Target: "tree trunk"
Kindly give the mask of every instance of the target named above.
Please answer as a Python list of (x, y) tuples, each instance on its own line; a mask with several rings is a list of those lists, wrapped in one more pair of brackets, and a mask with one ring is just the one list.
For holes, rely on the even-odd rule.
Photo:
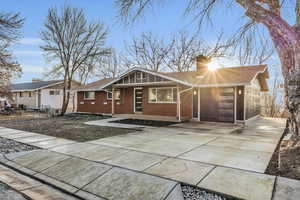
[(61, 112), (61, 116), (63, 116), (66, 112), (68, 107), (70, 95), (71, 84), (71, 80), (70, 82), (69, 80), (65, 78), (64, 82), (63, 93), (63, 100)]
[(287, 108), (289, 111), (289, 124), (288, 122), (289, 127), (288, 128), (290, 133), (293, 133), (294, 136), (299, 136), (300, 134), (300, 107), (300, 72), (296, 72), (298, 73), (289, 73), (289, 74), (285, 76), (285, 86), (286, 104)]

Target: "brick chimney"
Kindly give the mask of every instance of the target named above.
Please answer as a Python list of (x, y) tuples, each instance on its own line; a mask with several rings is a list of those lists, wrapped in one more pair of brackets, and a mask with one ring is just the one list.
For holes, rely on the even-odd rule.
[(211, 59), (205, 56), (201, 55), (197, 56), (195, 59), (196, 61), (196, 65), (197, 71), (203, 70), (207, 70), (208, 68), (207, 64), (211, 61)]

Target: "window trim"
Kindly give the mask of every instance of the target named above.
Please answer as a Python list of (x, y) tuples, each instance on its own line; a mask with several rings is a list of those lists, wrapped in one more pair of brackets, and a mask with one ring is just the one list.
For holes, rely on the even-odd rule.
[(112, 97), (109, 98), (108, 95), (113, 93), (111, 92), (113, 91), (108, 91), (110, 90), (106, 91), (106, 95), (107, 93), (106, 98), (108, 100), (112, 100)]
[[(148, 103), (151, 104), (177, 104), (178, 99), (177, 101), (174, 101), (174, 90), (175, 88), (177, 91), (177, 87), (150, 87), (152, 88), (148, 88)], [(172, 91), (172, 102), (161, 101), (157, 101), (157, 93), (158, 89), (171, 89)], [(153, 89), (157, 90), (156, 91), (156, 102), (151, 102), (150, 99), (150, 91)], [(175, 95), (177, 95), (176, 93)]]
[[(84, 94), (84, 100), (95, 100), (96, 93), (94, 92), (96, 91), (85, 91)], [(86, 94), (85, 96), (86, 92), (93, 92), (94, 94), (94, 98), (86, 98)]]

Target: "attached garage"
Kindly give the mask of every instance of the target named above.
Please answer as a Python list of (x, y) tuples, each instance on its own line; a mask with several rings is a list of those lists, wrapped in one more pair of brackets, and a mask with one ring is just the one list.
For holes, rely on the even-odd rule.
[(200, 121), (204, 121), (225, 122), (234, 122), (234, 99), (235, 99), (234, 95), (235, 89), (232, 87), (227, 87), (223, 88), (201, 88), (200, 91)]

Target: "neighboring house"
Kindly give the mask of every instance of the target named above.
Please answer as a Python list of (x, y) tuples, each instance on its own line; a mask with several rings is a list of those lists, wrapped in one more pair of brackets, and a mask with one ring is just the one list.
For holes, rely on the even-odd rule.
[[(24, 107), (27, 109), (44, 109), (48, 108), (57, 109), (61, 109), (63, 100), (63, 80), (58, 80), (44, 81), (32, 79), (34, 81), (25, 83), (11, 84), (10, 89), (13, 94), (13, 101), (12, 103), (19, 107)], [(76, 92), (71, 91), (70, 101), (69, 102), (68, 111), (73, 111), (73, 101), (76, 110), (77, 101)], [(74, 87), (78, 87), (78, 83), (74, 83)]]
[(222, 68), (211, 71), (205, 66), (200, 58), (197, 58), (197, 70), (189, 72), (155, 72), (140, 68), (134, 68), (114, 79), (103, 79), (84, 86), (78, 89), (78, 112), (82, 112), (116, 114), (138, 114), (147, 115), (170, 116), (175, 118), (179, 121), (189, 120), (192, 119), (196, 121), (231, 122), (245, 121), (260, 114), (260, 94), (264, 91), (268, 91), (268, 86), (266, 80), (269, 77), (266, 65), (246, 66), (226, 68)]

